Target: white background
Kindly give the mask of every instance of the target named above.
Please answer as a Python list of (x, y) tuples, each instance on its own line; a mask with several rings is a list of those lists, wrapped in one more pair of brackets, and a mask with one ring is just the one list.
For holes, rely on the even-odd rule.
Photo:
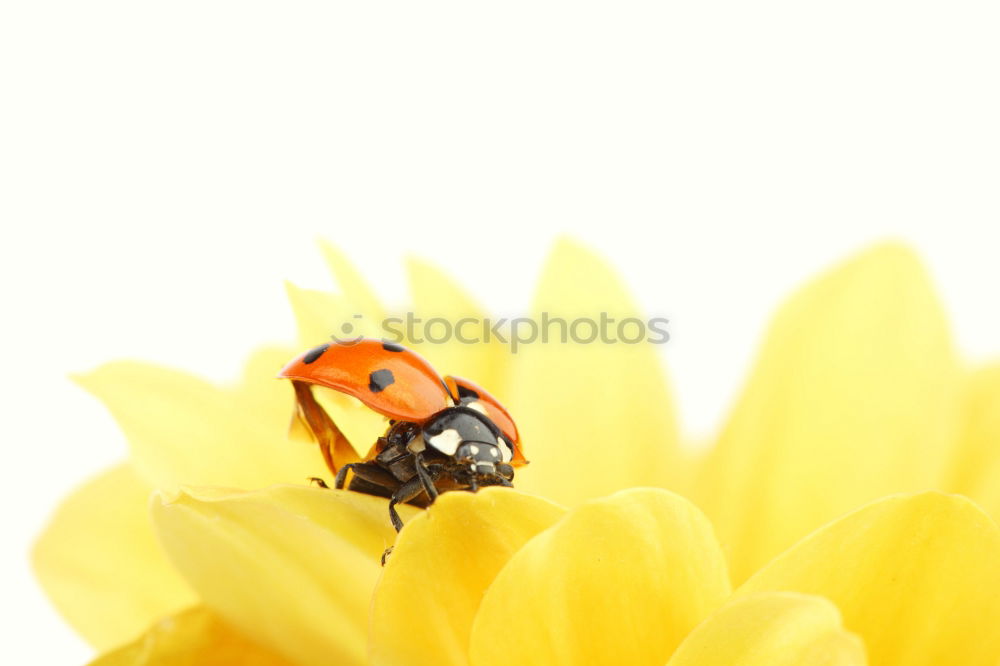
[(1000, 352), (999, 262), (1000, 176), (1000, 15), (995, 2), (815, 2), (479, 3), (76, 2), (5, 2), (0, 10), (0, 187), (3, 358), (2, 645), (4, 663), (73, 665), (85, 662), (90, 652), (50, 609), (29, 574), (25, 552), (55, 502), (76, 483), (124, 455), (124, 441), (100, 405), (64, 378), (115, 357), (136, 357), (172, 364), (221, 381), (234, 376), (251, 347), (293, 338), (281, 280), (319, 288), (330, 285), (313, 240), (325, 236), (347, 250), (391, 303), (405, 303), (401, 258), (412, 253), (432, 259), (463, 280), (495, 314), (518, 314), (526, 305), (542, 258), (555, 235), (567, 232), (601, 249), (625, 275), (648, 314), (670, 317), (673, 340), (664, 349), (689, 435), (711, 435), (738, 388), (768, 314), (787, 292), (813, 272), (878, 238), (904, 237), (926, 257), (949, 308), (960, 346), (972, 360)]

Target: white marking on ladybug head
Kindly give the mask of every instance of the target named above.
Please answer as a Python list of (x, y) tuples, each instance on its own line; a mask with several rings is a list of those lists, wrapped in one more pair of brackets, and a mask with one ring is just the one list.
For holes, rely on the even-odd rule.
[(427, 439), (428, 444), (439, 451), (449, 456), (454, 455), (462, 441), (462, 437), (456, 429), (450, 428)]
[(407, 448), (410, 452), (414, 453), (423, 452), (426, 448), (426, 444), (422, 434), (419, 434), (415, 437), (408, 443)]
[(480, 450), (479, 446), (475, 445), (476, 444), (472, 444), (468, 446), (469, 453), (473, 456), (478, 456)]
[(482, 414), (488, 417), (488, 412), (484, 404), (478, 401), (473, 401), (466, 404), (465, 406)]

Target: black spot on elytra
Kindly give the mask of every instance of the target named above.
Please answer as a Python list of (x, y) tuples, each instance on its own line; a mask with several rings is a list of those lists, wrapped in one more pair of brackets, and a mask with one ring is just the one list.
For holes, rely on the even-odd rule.
[(328, 343), (315, 347), (303, 356), (303, 363), (310, 364), (317, 360), (326, 352), (330, 345)]
[(392, 352), (401, 352), (406, 351), (404, 347), (396, 343), (389, 341), (382, 340), (382, 348), (387, 351)]
[(374, 393), (380, 392), (395, 382), (394, 374), (388, 369), (380, 369), (370, 373), (369, 378), (369, 389)]

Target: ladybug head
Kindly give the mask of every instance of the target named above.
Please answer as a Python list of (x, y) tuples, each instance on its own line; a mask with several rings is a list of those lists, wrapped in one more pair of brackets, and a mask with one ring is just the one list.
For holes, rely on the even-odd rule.
[(498, 467), (507, 468), (513, 454), (513, 447), (497, 426), (480, 410), (471, 405), (462, 405), (444, 409), (422, 427), (424, 440), (429, 447), (461, 462), (468, 463), (477, 475), (494, 476), (498, 475)]

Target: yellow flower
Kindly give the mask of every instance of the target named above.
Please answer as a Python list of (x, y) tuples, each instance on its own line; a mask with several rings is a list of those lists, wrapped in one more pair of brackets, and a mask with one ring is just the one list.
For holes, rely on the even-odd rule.
[[(702, 456), (681, 447), (670, 397), (654, 351), (645, 345), (526, 345), (512, 356), (502, 344), (417, 346), (438, 369), (473, 378), (499, 395), (517, 419), (533, 465), (518, 471), (517, 488), (443, 494), (429, 511), (404, 511), (407, 524), (384, 571), (377, 560), (394, 538), (381, 498), (293, 485), (323, 470), (315, 448), (286, 441), (290, 388), (271, 378), (285, 360), (361, 312), (368, 327), (384, 315), (375, 297), (341, 256), (325, 248), (342, 292), (334, 295), (288, 287), (302, 337), (300, 346), (259, 352), (236, 387), (217, 387), (172, 371), (132, 362), (109, 364), (79, 381), (104, 400), (129, 437), (132, 460), (78, 490), (59, 510), (33, 553), (40, 580), (66, 618), (100, 650), (110, 650), (97, 664), (492, 664), (864, 664), (922, 664), (997, 665), (1000, 656), (1000, 529), (981, 509), (963, 497), (931, 491), (963, 492), (997, 517), (1000, 508), (1000, 367), (969, 372), (956, 358), (939, 304), (916, 258), (903, 248), (889, 244), (866, 252), (807, 286), (778, 312), (749, 383), (714, 447)], [(634, 309), (615, 274), (591, 253), (565, 241), (556, 248), (543, 275), (533, 311), (554, 316), (634, 316)], [(414, 310), (425, 317), (481, 316), (469, 297), (435, 269), (417, 262), (410, 266)], [(363, 443), (376, 424), (356, 406), (330, 396), (326, 404), (354, 442)]]

